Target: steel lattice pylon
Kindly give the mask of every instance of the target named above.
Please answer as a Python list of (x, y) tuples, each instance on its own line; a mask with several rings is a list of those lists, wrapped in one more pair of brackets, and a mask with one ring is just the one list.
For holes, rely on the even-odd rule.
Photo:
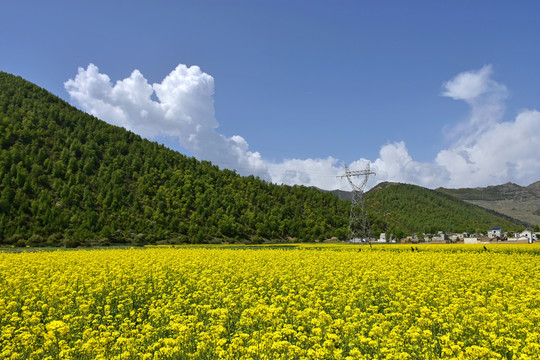
[[(345, 174), (337, 177), (346, 178), (351, 186), (353, 197), (352, 196), (347, 242), (365, 242), (372, 238), (371, 228), (364, 199), (364, 189), (370, 175), (375, 175), (376, 173), (370, 170), (370, 163), (368, 163), (365, 170), (355, 171), (350, 171), (348, 167), (345, 164)], [(363, 177), (362, 181), (358, 185), (353, 182), (353, 177)]]

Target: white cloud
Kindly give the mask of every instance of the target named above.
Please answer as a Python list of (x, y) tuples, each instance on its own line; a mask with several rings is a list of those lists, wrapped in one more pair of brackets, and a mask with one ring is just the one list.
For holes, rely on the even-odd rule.
[(404, 142), (397, 142), (399, 143), (390, 144), (383, 146), (379, 153), (379, 157), (373, 164), (373, 168), (377, 173), (376, 178), (382, 181), (387, 181), (408, 183), (417, 184), (428, 187), (438, 187), (442, 182), (446, 182), (448, 178), (448, 172), (442, 167), (428, 163), (423, 163), (414, 161), (408, 152)]
[(466, 187), (492, 185), (510, 181), (526, 185), (539, 180), (540, 168), (540, 154), (538, 150), (540, 142), (540, 112), (527, 110), (520, 113), (514, 121), (497, 123), (484, 132), (470, 145), (457, 147), (442, 151), (437, 155), (436, 163), (450, 171), (450, 179), (446, 186), (457, 187)]
[[(467, 120), (450, 129), (453, 146), (439, 152), (433, 162), (417, 162), (410, 156), (404, 141), (383, 145), (377, 158), (370, 166), (377, 174), (368, 183), (368, 188), (381, 181), (388, 181), (410, 183), (432, 188), (441, 186), (450, 187), (470, 187), (494, 185), (510, 181), (525, 185), (540, 180), (540, 112), (531, 110), (523, 111), (512, 121), (501, 121), (505, 111), (504, 101), (508, 95), (506, 87), (492, 79), (492, 66), (488, 65), (476, 71), (463, 72), (444, 84), (443, 95), (453, 99), (466, 101), (471, 107), (471, 113)], [(333, 157), (327, 159), (287, 160), (275, 166), (279, 171), (272, 168), (270, 172), (274, 181), (290, 184), (299, 183), (313, 185), (327, 189), (338, 188), (348, 188), (347, 183), (329, 179), (343, 173), (343, 169)], [(364, 169), (368, 160), (361, 159), (350, 165), (350, 169), (359, 170)], [(331, 175), (326, 177), (321, 174)]]
[(453, 79), (445, 83), (443, 87), (447, 90), (442, 95), (458, 100), (472, 101), (490, 90), (490, 88), (494, 87), (494, 82), (490, 78), (492, 71), (492, 65), (488, 65), (477, 71), (472, 71), (464, 72), (458, 75)]
[[(215, 118), (213, 101), (214, 85), (213, 77), (203, 72), (196, 66), (188, 67), (182, 64), (178, 65), (161, 83), (150, 84), (138, 70), (134, 70), (129, 77), (113, 84), (107, 75), (99, 73), (98, 67), (90, 63), (87, 69), (79, 68), (76, 77), (65, 82), (65, 87), (73, 100), (84, 110), (112, 124), (124, 127), (144, 137), (155, 138), (160, 135), (177, 138), (180, 145), (191, 151), (198, 158), (211, 161), (221, 166), (238, 169), (243, 175), (252, 173), (264, 178), (270, 180), (266, 167), (259, 153), (249, 151), (247, 142), (240, 136), (227, 137), (217, 132), (218, 123)], [(154, 93), (158, 101), (151, 100)]]
[[(260, 153), (249, 150), (248, 142), (240, 135), (227, 137), (217, 131), (219, 125), (215, 117), (213, 99), (214, 79), (196, 66), (189, 67), (180, 64), (160, 83), (150, 84), (137, 69), (129, 77), (113, 84), (108, 76), (100, 73), (96, 65), (90, 64), (87, 69), (79, 68), (77, 76), (64, 84), (74, 102), (84, 110), (110, 123), (124, 127), (145, 137), (153, 138), (163, 135), (176, 137), (180, 145), (193, 153), (197, 158), (211, 161), (220, 166), (235, 169), (242, 175), (253, 174), (276, 183), (299, 184), (327, 189), (349, 189), (349, 182), (338, 177), (345, 171), (338, 159), (331, 157), (320, 159), (286, 159), (280, 162), (269, 162), (263, 159)], [(404, 141), (383, 145), (377, 159), (371, 163), (371, 167), (377, 174), (368, 183), (368, 188), (382, 181), (405, 182), (433, 188), (438, 186), (455, 187), (485, 186), (511, 181), (526, 185), (537, 180), (540, 173), (540, 158), (538, 148), (540, 144), (540, 111), (523, 111), (512, 121), (501, 122), (504, 112), (504, 102), (508, 93), (506, 87), (492, 80), (493, 68), (489, 65), (475, 71), (464, 72), (444, 84), (443, 96), (465, 101), (472, 107), (469, 119), (450, 129), (453, 146), (438, 153), (433, 162), (417, 162), (409, 154)], [(350, 170), (363, 170), (369, 160), (362, 158), (349, 165)]]
[(272, 163), (268, 164), (270, 174), (273, 182), (280, 184), (287, 184), (289, 185), (300, 184), (308, 186), (315, 186), (324, 189), (334, 189), (341, 188), (341, 183), (337, 176), (341, 175), (344, 171), (342, 166), (338, 163), (338, 159), (331, 157), (324, 159), (286, 159), (280, 163)]
[(471, 107), (471, 113), (468, 121), (462, 123), (451, 130), (457, 140), (454, 146), (439, 153), (435, 160), (436, 164), (447, 170), (450, 175), (445, 186), (458, 187), (483, 186), (503, 183), (509, 181), (526, 184), (539, 180), (540, 168), (540, 158), (539, 151), (535, 150), (540, 142), (540, 114), (536, 111), (523, 111), (512, 121), (501, 121), (505, 109), (504, 102), (508, 95), (506, 87), (491, 79), (492, 67), (488, 65), (477, 71), (463, 72), (445, 84), (446, 91), (442, 94), (454, 99), (466, 101)]
[(441, 95), (457, 100), (463, 100), (471, 106), (471, 114), (468, 121), (461, 123), (447, 131), (447, 139), (461, 146), (473, 144), (481, 133), (501, 120), (505, 110), (504, 101), (508, 95), (506, 87), (492, 80), (491, 77), (493, 71), (491, 65), (486, 65), (479, 70), (463, 72), (443, 85), (445, 90)]

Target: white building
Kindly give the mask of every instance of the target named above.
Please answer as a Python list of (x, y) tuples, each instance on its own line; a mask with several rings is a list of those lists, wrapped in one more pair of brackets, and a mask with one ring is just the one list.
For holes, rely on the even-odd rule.
[(526, 240), (530, 243), (532, 243), (535, 239), (536, 241), (536, 233), (535, 235), (532, 231), (526, 230), (519, 234), (519, 236), (515, 236), (519, 239), (517, 240)]
[(386, 233), (381, 233), (379, 239), (376, 241), (382, 243), (386, 243), (387, 241), (386, 237)]
[(487, 236), (491, 239), (498, 237), (498, 238), (502, 238), (502, 231), (500, 227), (495, 227), (488, 231), (488, 235)]
[(453, 241), (457, 241), (460, 240), (459, 235), (457, 234), (450, 234), (448, 237), (449, 239)]
[(433, 236), (432, 241), (443, 241), (447, 239), (447, 238), (446, 234), (442, 231), (438, 231), (436, 236)]
[(478, 242), (478, 238), (476, 237), (464, 237), (464, 244), (477, 244)]

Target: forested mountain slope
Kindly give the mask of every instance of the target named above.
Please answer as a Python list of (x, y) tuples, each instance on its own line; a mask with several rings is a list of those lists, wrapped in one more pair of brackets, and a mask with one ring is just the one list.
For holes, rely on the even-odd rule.
[[(208, 162), (199, 161), (142, 138), (124, 129), (110, 125), (71, 106), (57, 97), (19, 77), (0, 72), (0, 244), (59, 245), (126, 243), (146, 244), (162, 240), (195, 243), (227, 240), (260, 241), (267, 239), (277, 240), (292, 237), (305, 241), (334, 237), (346, 239), (350, 202), (338, 199), (337, 195), (301, 186), (282, 186), (269, 183), (252, 176), (242, 177), (232, 171), (219, 169)], [(501, 226), (509, 230), (520, 227), (513, 222), (447, 195), (412, 185), (383, 183), (367, 193), (368, 210), (375, 233), (384, 231), (402, 236), (412, 232), (459, 231), (484, 231), (493, 226)]]
[(439, 231), (450, 232), (485, 232), (494, 226), (501, 227), (505, 230), (511, 230), (516, 231), (524, 226), (516, 220), (465, 202), (459, 199), (437, 191), (424, 188), (419, 186), (386, 182), (376, 186), (366, 194), (366, 203), (372, 217), (374, 232), (386, 232), (398, 234), (414, 232), (435, 234)]
[(303, 240), (325, 239), (334, 236), (346, 238), (349, 203), (332, 194), (300, 186), (291, 187), (274, 185), (254, 177), (242, 177), (231, 171), (219, 169), (208, 162), (201, 162), (144, 139), (124, 129), (110, 125), (71, 106), (57, 97), (19, 77), (0, 72), (0, 243), (14, 243), (34, 245), (54, 245), (96, 242), (129, 242), (142, 244), (164, 239), (198, 243), (221, 239), (243, 239), (250, 240), (296, 238)]

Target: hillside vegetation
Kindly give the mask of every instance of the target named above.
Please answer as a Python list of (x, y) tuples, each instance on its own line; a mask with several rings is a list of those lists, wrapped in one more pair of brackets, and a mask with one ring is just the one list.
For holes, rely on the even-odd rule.
[[(335, 237), (346, 240), (350, 203), (331, 193), (301, 186), (285, 186), (269, 183), (253, 176), (241, 177), (233, 171), (222, 170), (208, 162), (194, 159), (142, 138), (124, 129), (110, 125), (71, 106), (57, 97), (19, 77), (0, 72), (0, 244), (43, 246), (125, 243), (134, 244), (151, 244), (163, 240), (175, 243), (200, 243), (230, 241), (258, 243), (268, 240), (285, 240), (314, 241)], [(390, 184), (381, 184), (367, 194), (369, 214), (376, 234), (384, 231), (401, 236), (414, 232), (457, 231), (483, 231), (492, 226), (502, 226), (509, 230), (519, 227), (515, 223), (450, 196), (415, 186)]]
[(473, 233), (478, 232), (485, 232), (492, 227), (499, 226), (505, 230), (517, 231), (525, 224), (519, 224), (515, 219), (505, 218), (501, 215), (462, 201), (456, 198), (440, 192), (413, 185), (390, 183), (381, 183), (369, 191), (366, 197), (367, 206), (372, 215), (373, 227), (375, 233), (383, 231), (400, 235), (413, 232), (435, 234), (439, 231), (460, 233), (465, 232)]
[(71, 106), (57, 97), (19, 77), (0, 72), (0, 242), (36, 245), (75, 245), (91, 241), (104, 244), (128, 242), (142, 244), (168, 239), (179, 242), (207, 242), (217, 239), (235, 239), (259, 242), (265, 239), (282, 239), (293, 237), (303, 240), (325, 239), (334, 236), (346, 238), (348, 219), (348, 203), (331, 194), (300, 186), (278, 186), (253, 177), (241, 177), (232, 171), (222, 170), (208, 162), (196, 160), (144, 139), (124, 129), (110, 125)]

